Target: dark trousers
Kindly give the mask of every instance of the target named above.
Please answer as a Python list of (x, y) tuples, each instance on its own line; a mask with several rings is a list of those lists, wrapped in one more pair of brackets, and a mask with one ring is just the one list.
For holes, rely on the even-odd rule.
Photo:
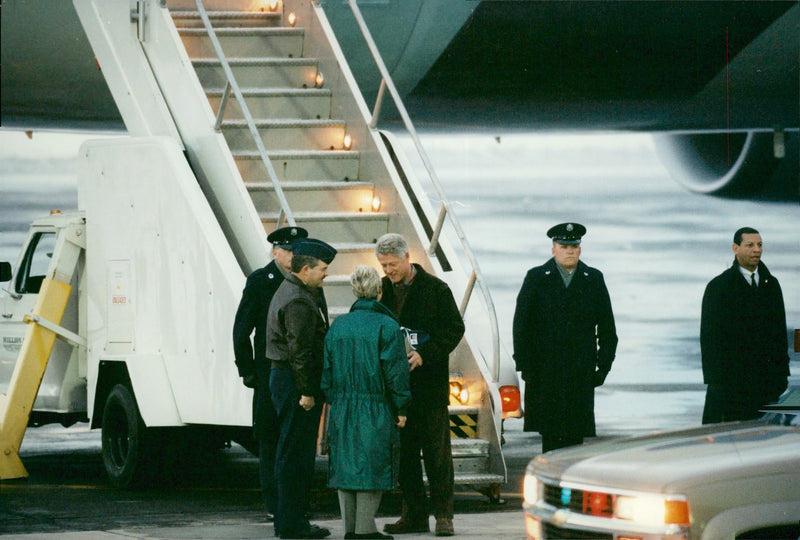
[(266, 512), (274, 516), (277, 510), (277, 503), (278, 499), (277, 486), (275, 476), (275, 466), (277, 445), (275, 440), (262, 440), (259, 441), (259, 477), (261, 490)]
[[(453, 518), (453, 508), (454, 475), (449, 428), (449, 414), (446, 406), (432, 408), (416, 406), (412, 403), (408, 412), (406, 426), (400, 430), (401, 447), (400, 452), (399, 482), (403, 499), (403, 515), (413, 520), (427, 521), (431, 511), (436, 518)], [(428, 507), (420, 459), (420, 451), (423, 457), (430, 488), (430, 511)]]
[(549, 435), (544, 433), (542, 435), (542, 453), (558, 449), (582, 444), (584, 439), (582, 436)]
[(753, 388), (743, 389), (724, 385), (708, 384), (702, 419), (702, 424), (708, 424), (725, 422), (751, 420), (759, 418), (764, 415), (758, 409), (767, 403)]
[(288, 369), (272, 369), (270, 385), (274, 405), (277, 413), (280, 430), (275, 459), (275, 477), (277, 482), (278, 500), (275, 516), (275, 527), (282, 535), (306, 531), (309, 526), (307, 515), (316, 454), (316, 441), (322, 406), (321, 401), (316, 403), (314, 408), (308, 412), (299, 406), (300, 395), (294, 384), (292, 371)]

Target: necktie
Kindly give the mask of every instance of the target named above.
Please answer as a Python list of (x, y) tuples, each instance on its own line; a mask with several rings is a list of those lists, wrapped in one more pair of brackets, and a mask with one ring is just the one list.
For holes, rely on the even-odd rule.
[(755, 289), (756, 287), (757, 289), (757, 284), (755, 280), (755, 274), (753, 273), (751, 273), (751, 288)]

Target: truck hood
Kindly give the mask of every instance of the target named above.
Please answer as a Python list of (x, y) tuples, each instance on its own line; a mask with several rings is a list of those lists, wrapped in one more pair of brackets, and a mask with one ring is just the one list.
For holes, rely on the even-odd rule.
[(800, 470), (800, 427), (772, 425), (762, 421), (723, 424), (687, 430), (602, 442), (552, 452), (536, 457), (529, 466), (528, 472), (544, 478), (606, 488), (667, 493), (677, 493), (690, 486), (750, 477), (756, 472), (761, 476)]

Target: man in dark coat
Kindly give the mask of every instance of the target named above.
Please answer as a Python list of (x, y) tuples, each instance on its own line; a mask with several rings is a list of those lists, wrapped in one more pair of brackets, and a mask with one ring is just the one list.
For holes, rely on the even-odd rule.
[(703, 424), (752, 419), (760, 416), (759, 408), (776, 400), (786, 388), (789, 371), (788, 343), (784, 302), (780, 285), (761, 260), (763, 249), (761, 237), (757, 230), (746, 226), (735, 233), (732, 247), (735, 257), (731, 267), (708, 283), (702, 302), (701, 333), (701, 346), (704, 381), (708, 386), (703, 414)]
[(430, 487), (431, 509), (436, 520), (435, 532), (437, 536), (453, 536), (453, 499), (454, 477), (449, 428), (449, 355), (459, 343), (465, 331), (464, 323), (449, 287), (443, 281), (428, 273), (419, 265), (410, 262), (407, 242), (400, 234), (389, 233), (379, 238), (376, 247), (376, 255), (384, 273), (381, 302), (395, 313), (401, 326), (408, 328), (414, 350), (408, 353), (411, 397), (406, 426), (401, 432), (400, 469), (400, 484), (403, 500), (403, 514), (398, 522), (385, 525), (385, 532), (392, 534), (429, 532), (429, 513), (420, 460), (421, 450)]
[[(275, 451), (278, 438), (277, 420), (269, 388), (270, 365), (265, 356), (266, 340), (266, 322), (269, 305), (276, 291), (290, 271), (292, 254), (292, 244), (309, 235), (305, 229), (295, 226), (279, 228), (268, 235), (267, 239), (272, 245), (272, 261), (264, 267), (253, 272), (248, 276), (233, 325), (233, 341), (236, 366), (245, 386), (254, 389), (253, 402), (253, 419), (254, 435), (259, 445), (259, 471), (260, 483), (268, 520), (272, 519), (276, 509), (277, 497), (274, 474)], [(251, 344), (253, 330), (255, 334)]]
[(582, 443), (584, 436), (595, 436), (594, 405), (594, 387), (602, 385), (614, 360), (618, 341), (610, 298), (601, 272), (579, 261), (581, 240), (586, 231), (585, 227), (576, 223), (563, 223), (553, 227), (546, 233), (553, 241), (553, 257), (543, 265), (529, 270), (517, 298), (513, 327), (514, 360), (526, 384), (524, 431), (538, 431), (542, 437), (543, 452)]
[(337, 251), (325, 242), (313, 239), (304, 239), (294, 244), (291, 271), (274, 295), (267, 317), (266, 356), (271, 362), (270, 388), (280, 430), (277, 448), (275, 469), (278, 491), (278, 502), (275, 517), (276, 531), (281, 538), (324, 538), (330, 534), (330, 530), (310, 524), (307, 515), (315, 463), (316, 441), (323, 401), (320, 385), (324, 359), (324, 340), (328, 327), (326, 309), (321, 290), (330, 263)]

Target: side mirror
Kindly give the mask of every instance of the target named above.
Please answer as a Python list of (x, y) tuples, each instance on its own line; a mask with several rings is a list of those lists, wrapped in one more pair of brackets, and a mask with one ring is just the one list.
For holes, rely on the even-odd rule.
[(12, 271), (10, 262), (0, 262), (0, 282), (5, 282), (11, 280), (12, 276)]

